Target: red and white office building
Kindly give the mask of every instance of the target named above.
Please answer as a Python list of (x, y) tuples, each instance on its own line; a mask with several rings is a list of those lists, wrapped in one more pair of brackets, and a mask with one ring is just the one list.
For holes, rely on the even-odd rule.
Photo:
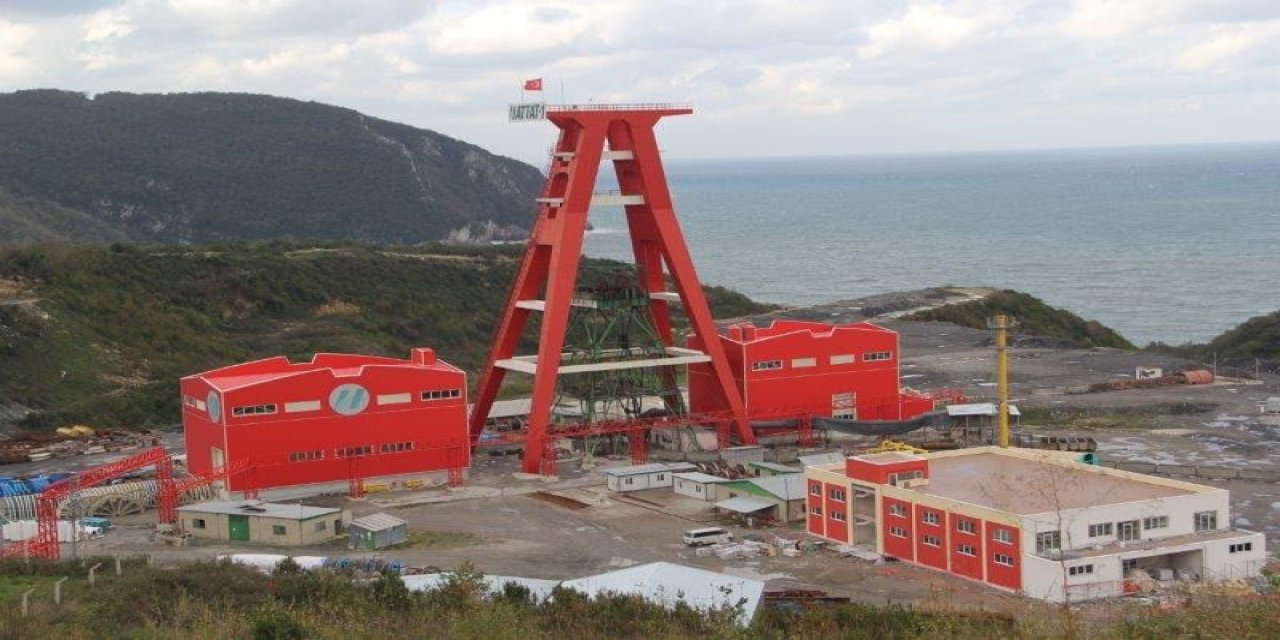
[(318, 354), (309, 362), (294, 363), (281, 356), (221, 368), (182, 378), (181, 387), (188, 466), (196, 473), (247, 465), (247, 470), (230, 478), (225, 489), (232, 492), (255, 492), (274, 499), (348, 489), (354, 480), (366, 491), (413, 488), (446, 482), (451, 472), (459, 477), (470, 463), (465, 372), (437, 358), (432, 349), (413, 349), (409, 360), (365, 355)]
[[(766, 416), (773, 412), (793, 414), (805, 412), (815, 416), (855, 420), (908, 420), (934, 409), (934, 400), (900, 387), (900, 350), (897, 332), (866, 322), (839, 325), (777, 319), (767, 326), (760, 327), (747, 323), (733, 325), (719, 336), (749, 416)], [(724, 411), (728, 408), (718, 391), (709, 363), (688, 366), (688, 382), (691, 410), (696, 413)], [(689, 337), (690, 348), (703, 349), (696, 337)]]
[(1227, 490), (1081, 463), (1066, 453), (986, 447), (916, 455), (898, 452), (855, 455), (842, 462), (806, 467), (808, 533), (837, 543), (863, 545), (891, 557), (1039, 599), (1057, 602), (1085, 600), (1127, 594), (1140, 587), (1138, 568), (1155, 580), (1226, 580), (1256, 575), (1266, 560), (1264, 535), (1232, 528)]

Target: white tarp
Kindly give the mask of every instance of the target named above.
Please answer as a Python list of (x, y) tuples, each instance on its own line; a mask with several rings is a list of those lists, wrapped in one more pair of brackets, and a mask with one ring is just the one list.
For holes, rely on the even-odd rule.
[(744, 514), (755, 513), (775, 506), (775, 503), (760, 498), (743, 496), (739, 496), (715, 503), (716, 508), (724, 509)]
[(765, 585), (764, 581), (730, 575), (664, 562), (652, 563), (563, 582), (561, 586), (573, 589), (592, 597), (609, 593), (637, 595), (651, 602), (673, 608), (679, 601), (700, 610), (737, 606), (741, 600), (742, 609), (738, 622), (744, 626), (750, 623), (760, 603)]
[[(560, 583), (556, 580), (551, 580), (504, 576), (496, 576), (486, 575), (481, 578), (490, 593), (498, 593), (502, 591), (506, 584), (512, 583), (527, 588), (535, 600), (540, 602), (549, 598), (553, 589)], [(434, 573), (402, 576), (403, 583), (412, 591), (428, 591), (443, 587), (452, 575), (447, 573)]]

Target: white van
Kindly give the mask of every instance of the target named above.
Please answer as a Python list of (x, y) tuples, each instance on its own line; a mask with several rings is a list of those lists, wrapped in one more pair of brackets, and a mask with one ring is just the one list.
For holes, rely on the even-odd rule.
[(683, 543), (690, 546), (700, 546), (731, 542), (733, 538), (733, 534), (720, 527), (706, 527), (686, 530), (683, 535)]

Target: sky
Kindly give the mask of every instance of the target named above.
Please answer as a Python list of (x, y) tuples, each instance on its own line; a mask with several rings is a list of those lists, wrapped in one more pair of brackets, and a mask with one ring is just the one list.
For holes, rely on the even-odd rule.
[[(546, 123), (508, 124), (505, 105), (522, 99), (552, 102), (693, 102), (696, 114), (666, 121), (660, 133), (665, 154), (682, 158), (838, 155), (1280, 140), (1280, 0), (1074, 0), (941, 2), (830, 0), (0, 0), (0, 91), (48, 87), (94, 93), (226, 91), (262, 93), (335, 104), (467, 140), (504, 155), (541, 165), (555, 134)], [(524, 79), (544, 78), (544, 94), (520, 92)]]

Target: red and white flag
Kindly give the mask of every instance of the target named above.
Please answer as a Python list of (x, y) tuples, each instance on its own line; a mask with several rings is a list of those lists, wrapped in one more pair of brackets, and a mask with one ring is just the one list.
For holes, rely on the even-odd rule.
[(523, 90), (528, 91), (542, 91), (542, 78), (535, 78), (524, 81)]

